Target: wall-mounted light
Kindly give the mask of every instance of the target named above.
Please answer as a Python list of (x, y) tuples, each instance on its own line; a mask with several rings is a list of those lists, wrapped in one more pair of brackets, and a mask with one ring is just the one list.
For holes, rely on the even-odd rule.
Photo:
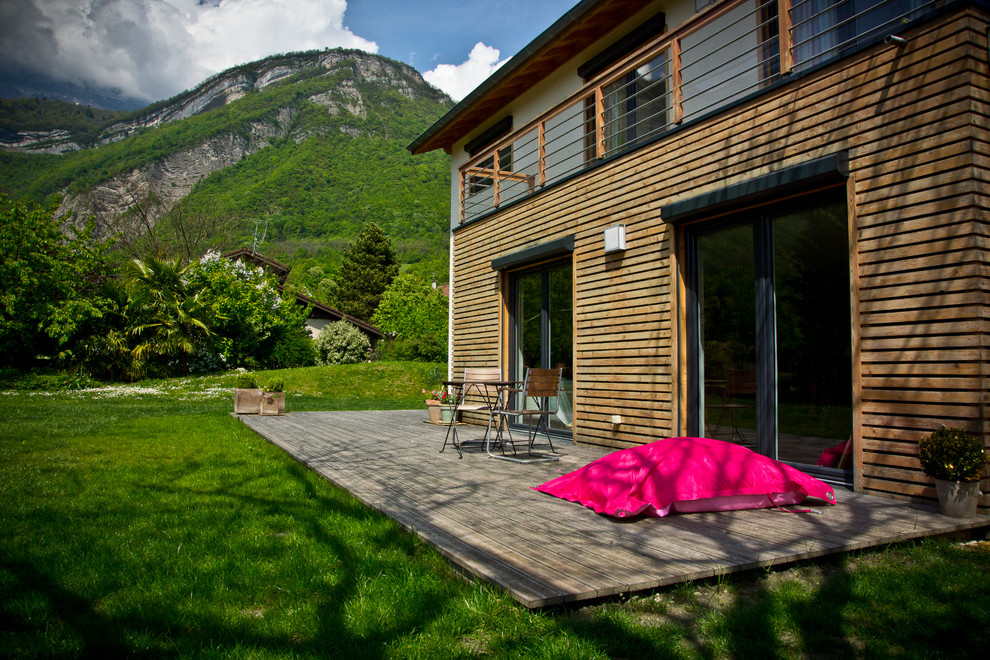
[(605, 229), (604, 234), (604, 249), (605, 253), (621, 251), (626, 249), (625, 225), (616, 225)]

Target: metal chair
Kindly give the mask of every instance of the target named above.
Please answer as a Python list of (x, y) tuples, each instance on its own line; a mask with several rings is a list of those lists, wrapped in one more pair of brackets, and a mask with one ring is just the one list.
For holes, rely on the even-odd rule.
[[(487, 440), (491, 427), (491, 411), (496, 407), (499, 395), (497, 383), (501, 382), (501, 372), (500, 368), (472, 367), (464, 368), (463, 383), (455, 396), (451, 408), (451, 423), (449, 427), (440, 453), (443, 453), (448, 441), (453, 434), (452, 443), (462, 458), (462, 446), (458, 439), (456, 425), (458, 412), (479, 412), (484, 411), (489, 418), (485, 439)], [(472, 403), (465, 403), (467, 396), (473, 392), (478, 398), (474, 399)]]
[[(528, 368), (522, 388), (503, 388), (500, 394), (499, 404), (492, 410), (490, 426), (497, 417), (496, 431), (496, 443), (500, 445), (501, 455), (491, 453), (491, 442), (487, 448), (489, 455), (497, 458), (519, 462), (556, 461), (559, 457), (533, 453), (533, 448), (536, 437), (541, 428), (547, 439), (551, 452), (556, 453), (549, 432), (548, 419), (557, 413), (562, 375), (562, 369), (540, 369)], [(511, 417), (538, 417), (536, 425), (531, 424), (528, 435), (527, 451), (524, 457), (520, 457), (516, 450), (509, 426)], [(521, 404), (519, 408), (510, 408), (510, 397), (515, 395), (521, 396)], [(508, 436), (508, 441), (512, 449), (512, 456), (505, 455), (504, 435)], [(528, 404), (536, 405), (536, 408), (527, 408)]]
[(754, 404), (739, 401), (738, 397), (746, 398), (756, 396), (756, 371), (751, 369), (728, 369), (727, 374), (727, 380), (717, 422), (714, 427), (713, 436), (717, 435), (724, 421), (728, 421), (731, 425), (730, 441), (743, 443), (745, 439), (738, 426), (738, 411), (753, 408)]

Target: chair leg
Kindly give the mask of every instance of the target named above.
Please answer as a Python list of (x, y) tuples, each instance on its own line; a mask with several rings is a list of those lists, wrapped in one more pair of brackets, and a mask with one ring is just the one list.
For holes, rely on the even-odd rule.
[(532, 453), (536, 436), (539, 432), (541, 426), (546, 437), (552, 453), (557, 453), (554, 447), (549, 433), (548, 416), (546, 415), (539, 415), (539, 419), (536, 425), (531, 427), (532, 433), (529, 439), (529, 453)]
[(464, 458), (456, 436), (456, 425), (452, 423), (448, 427), (443, 445), (439, 453), (443, 453), (453, 431), (453, 436), (452, 444), (457, 450), (459, 459)]

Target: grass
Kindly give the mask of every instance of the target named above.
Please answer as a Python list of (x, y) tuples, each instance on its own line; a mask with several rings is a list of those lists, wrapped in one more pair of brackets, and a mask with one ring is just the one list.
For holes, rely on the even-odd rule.
[[(529, 612), (497, 589), (465, 579), (431, 547), (298, 464), (230, 417), (232, 376), (142, 383), (136, 387), (61, 393), (7, 392), (0, 416), (0, 658), (80, 657), (367, 658), (445, 657), (622, 658), (983, 657), (985, 623), (990, 617), (990, 548), (987, 543), (965, 544), (931, 541), (680, 586), (576, 608)], [(381, 365), (279, 371), (291, 393), (288, 410), (421, 407), (421, 389), (435, 384), (434, 365)]]

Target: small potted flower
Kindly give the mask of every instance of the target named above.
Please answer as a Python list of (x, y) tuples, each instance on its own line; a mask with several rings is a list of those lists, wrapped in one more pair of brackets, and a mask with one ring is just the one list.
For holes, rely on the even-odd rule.
[(279, 378), (273, 378), (264, 386), (260, 406), (260, 413), (263, 415), (275, 415), (284, 413), (285, 407), (285, 402), (284, 381)]
[(425, 389), (421, 390), (423, 394), (428, 394), (428, 398), (425, 402), (428, 408), (430, 423), (439, 424), (443, 422), (449, 422), (451, 414), (449, 407), (452, 398), (445, 388), (440, 389), (432, 390), (428, 393)]
[(942, 426), (919, 441), (919, 457), (925, 474), (934, 478), (942, 514), (957, 518), (971, 518), (975, 516), (980, 492), (979, 484), (987, 458), (985, 450), (980, 442), (960, 428)]
[(263, 390), (258, 385), (254, 375), (248, 372), (239, 373), (235, 382), (234, 397), (235, 414), (259, 414)]

